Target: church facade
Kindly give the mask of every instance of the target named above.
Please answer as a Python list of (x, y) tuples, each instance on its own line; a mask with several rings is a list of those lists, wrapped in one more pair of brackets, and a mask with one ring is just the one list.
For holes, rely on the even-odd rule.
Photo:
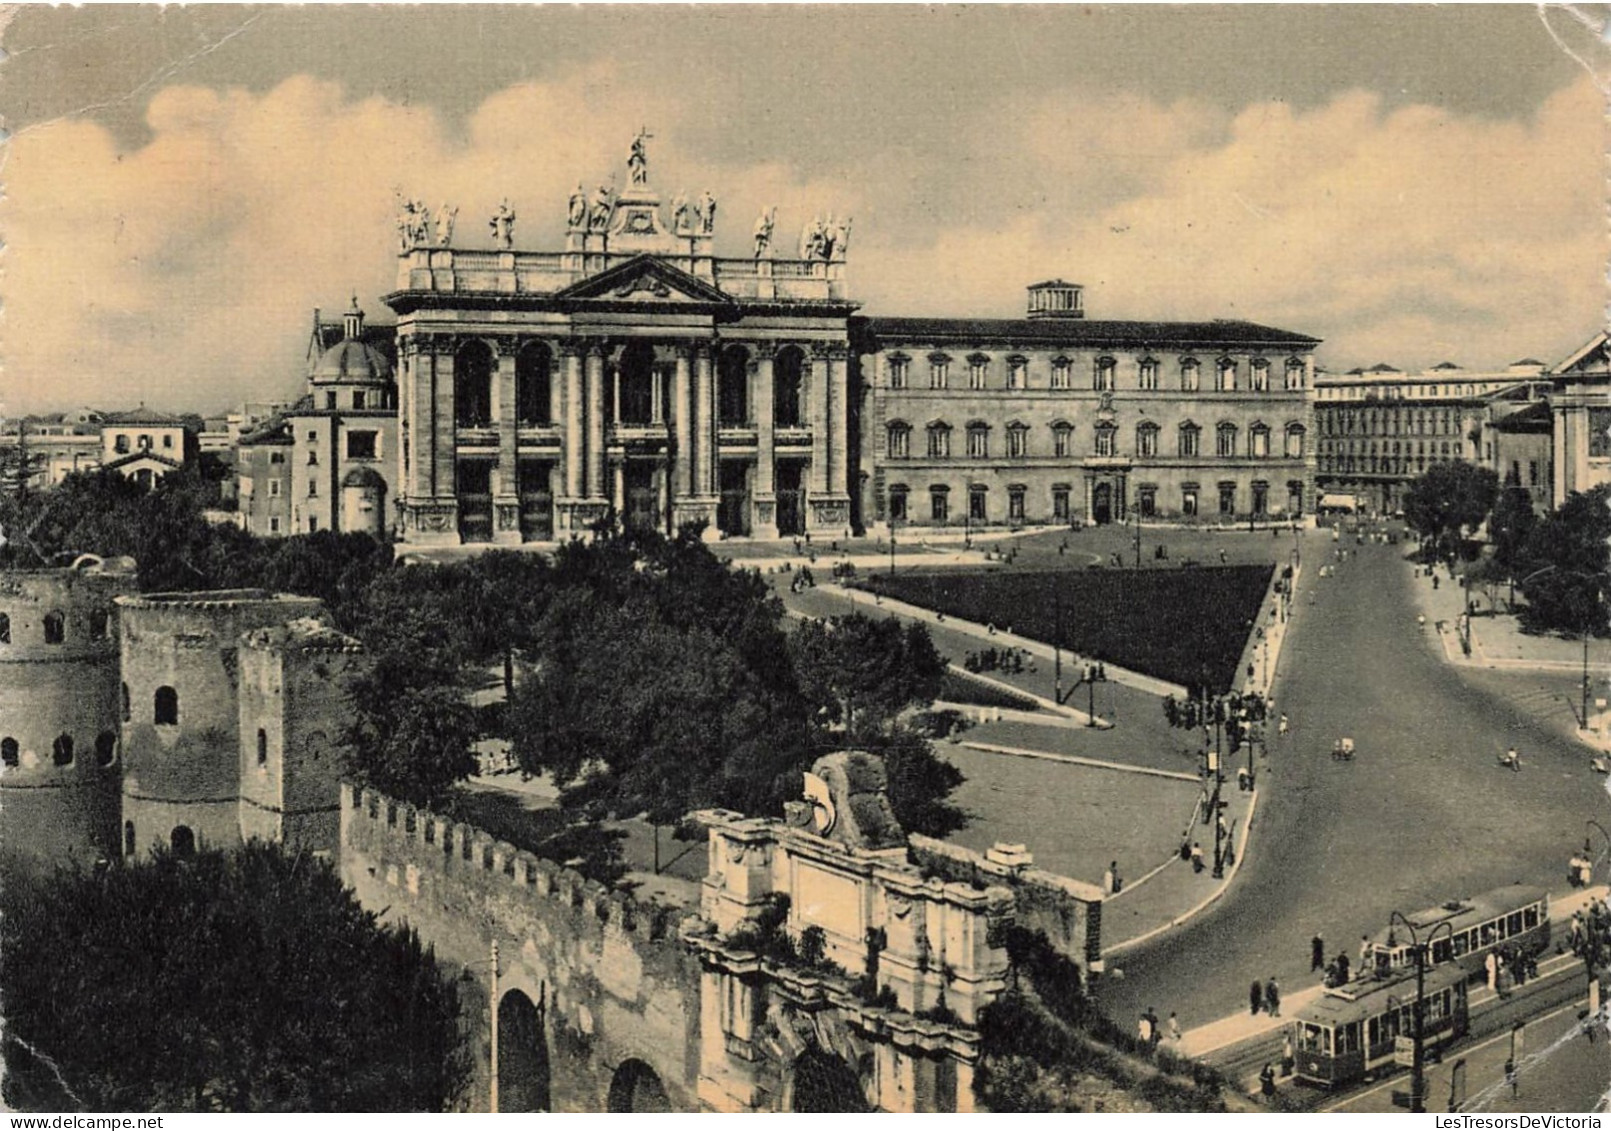
[(1180, 323), (1085, 321), (1079, 287), (1057, 281), (1033, 287), (1025, 320), (862, 318), (846, 284), (849, 221), (814, 219), (786, 251), (774, 237), (776, 208), (755, 220), (750, 257), (719, 257), (713, 251), (717, 201), (675, 196), (664, 214), (640, 136), (633, 143), (627, 187), (572, 194), (563, 251), (515, 250), (515, 214), (506, 202), (490, 222), (493, 248), (469, 250), (454, 240), (455, 213), (409, 202), (399, 220), (398, 285), (383, 301), (396, 313), (397, 434), (396, 525), (402, 542), (419, 545), (548, 541), (584, 531), (613, 510), (627, 524), (667, 530), (702, 521), (711, 536), (772, 538), (868, 530), (877, 524), (941, 525), (1112, 522), (1133, 511), (1145, 516), (1297, 517), (1313, 504), (1307, 403), (1317, 339), (1243, 322)]

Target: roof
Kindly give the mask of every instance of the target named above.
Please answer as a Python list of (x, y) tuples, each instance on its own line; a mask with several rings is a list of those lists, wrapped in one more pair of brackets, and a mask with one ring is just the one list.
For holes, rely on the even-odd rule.
[(1377, 363), (1362, 372), (1379, 374), (1382, 373), (1392, 373), (1396, 374), (1404, 372), (1393, 366), (1386, 363)]
[(135, 409), (122, 412), (108, 412), (102, 418), (103, 425), (150, 425), (174, 427), (185, 427), (188, 423), (187, 419), (177, 415), (147, 408), (142, 405)]
[(143, 450), (131, 453), (108, 462), (103, 465), (103, 470), (118, 470), (135, 463), (144, 460), (160, 464), (169, 469), (177, 470), (183, 467), (183, 463), (148, 450)]
[(1556, 365), (1556, 373), (1563, 373), (1577, 368), (1596, 354), (1600, 354), (1602, 363), (1606, 360), (1603, 351), (1611, 335), (1602, 330), (1589, 339), (1586, 343)]
[[(1299, 1021), (1328, 1026), (1336, 1026), (1364, 1020), (1384, 1013), (1396, 1003), (1413, 1004), (1416, 991), (1416, 976), (1413, 968), (1403, 969), (1399, 976), (1382, 979), (1361, 980), (1327, 991), (1297, 1011), (1296, 1016)], [(1424, 976), (1424, 992), (1430, 994), (1463, 983), (1468, 975), (1458, 963), (1446, 963), (1426, 969)]]
[(1184, 348), (1259, 345), (1312, 349), (1321, 339), (1240, 320), (1214, 320), (1206, 322), (1182, 322), (1058, 319), (1005, 319), (869, 317), (855, 320), (870, 335), (888, 345), (899, 343), (936, 343), (943, 340), (985, 345), (993, 341), (1023, 341), (1072, 347), (1130, 345)]
[(239, 447), (267, 445), (291, 445), (294, 441), (289, 424), (283, 418), (276, 416), (260, 428), (241, 436), (238, 442)]
[(1525, 407), (1495, 421), (1491, 426), (1494, 430), (1504, 433), (1537, 433), (1553, 431), (1553, 416), (1550, 404), (1545, 401), (1535, 401)]
[(1437, 371), (1460, 370), (1462, 367), (1450, 361), (1445, 361), (1432, 367), (1431, 371)]
[(1071, 283), (1059, 278), (1034, 283), (1029, 285), (1027, 290), (1035, 290), (1049, 288), (1057, 288), (1080, 287), (1080, 284)]
[(360, 338), (343, 340), (323, 352), (312, 369), (311, 376), (315, 382), (341, 381), (346, 382), (360, 381), (389, 382), (392, 375), (392, 362), (382, 350)]
[[(1445, 922), (1450, 923), (1453, 930), (1460, 931), (1548, 898), (1543, 888), (1513, 883), (1475, 897), (1454, 900), (1405, 916), (1417, 930), (1434, 928)], [(1377, 934), (1377, 941), (1385, 943), (1392, 929), (1387, 928)]]

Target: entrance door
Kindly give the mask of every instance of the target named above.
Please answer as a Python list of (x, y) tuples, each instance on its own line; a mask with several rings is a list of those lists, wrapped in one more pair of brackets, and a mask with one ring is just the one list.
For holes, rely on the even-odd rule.
[(464, 542), (489, 542), (492, 537), (492, 504), (491, 481), (492, 462), (487, 460), (467, 460), (457, 464), (457, 489), (460, 538)]
[(748, 484), (750, 465), (739, 460), (725, 460), (720, 462), (720, 496), (717, 519), (720, 532), (728, 536), (743, 536), (749, 534), (748, 521), (750, 497)]
[(654, 478), (654, 464), (647, 460), (627, 460), (624, 471), (624, 482), (626, 493), (626, 508), (625, 523), (631, 528), (644, 531), (657, 530), (660, 526), (659, 500)]
[(551, 541), (553, 537), (553, 498), (551, 490), (551, 463), (531, 460), (520, 460), (517, 469), (517, 486), (520, 508), (520, 531), (523, 541)]
[(1093, 491), (1092, 518), (1093, 522), (1099, 525), (1111, 523), (1113, 516), (1113, 497), (1112, 486), (1108, 483), (1104, 482), (1096, 484)]
[(796, 461), (778, 461), (776, 471), (777, 524), (780, 536), (799, 536), (805, 534), (804, 511), (804, 493), (801, 483), (803, 465)]

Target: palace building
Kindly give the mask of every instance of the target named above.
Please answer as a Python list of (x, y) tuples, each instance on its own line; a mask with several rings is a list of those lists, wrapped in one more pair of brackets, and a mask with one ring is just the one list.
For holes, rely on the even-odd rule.
[(562, 251), (515, 250), (515, 215), (506, 202), (491, 220), (492, 249), (467, 249), (454, 241), (455, 213), (409, 202), (399, 220), (398, 286), (383, 299), (395, 313), (398, 422), (395, 502), (398, 537), (414, 545), (548, 541), (583, 531), (612, 510), (628, 523), (668, 530), (702, 521), (711, 535), (769, 538), (866, 530), (876, 524), (942, 525), (1107, 522), (1127, 515), (1240, 519), (1301, 517), (1314, 505), (1308, 401), (1317, 339), (1236, 320), (1180, 323), (1085, 320), (1081, 287), (1058, 280), (1033, 286), (1024, 320), (862, 318), (846, 277), (849, 221), (814, 219), (786, 253), (774, 237), (776, 208), (756, 219), (750, 257), (718, 257), (713, 249), (717, 204), (708, 192), (695, 202), (679, 192), (664, 215), (640, 135), (633, 143), (627, 188), (573, 193)]

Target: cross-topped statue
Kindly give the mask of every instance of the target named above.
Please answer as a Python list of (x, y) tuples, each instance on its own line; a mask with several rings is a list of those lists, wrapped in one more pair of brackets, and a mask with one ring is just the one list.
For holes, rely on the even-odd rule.
[(646, 141), (654, 136), (643, 126), (632, 142), (627, 163), (632, 185), (646, 185), (648, 180), (647, 167)]

